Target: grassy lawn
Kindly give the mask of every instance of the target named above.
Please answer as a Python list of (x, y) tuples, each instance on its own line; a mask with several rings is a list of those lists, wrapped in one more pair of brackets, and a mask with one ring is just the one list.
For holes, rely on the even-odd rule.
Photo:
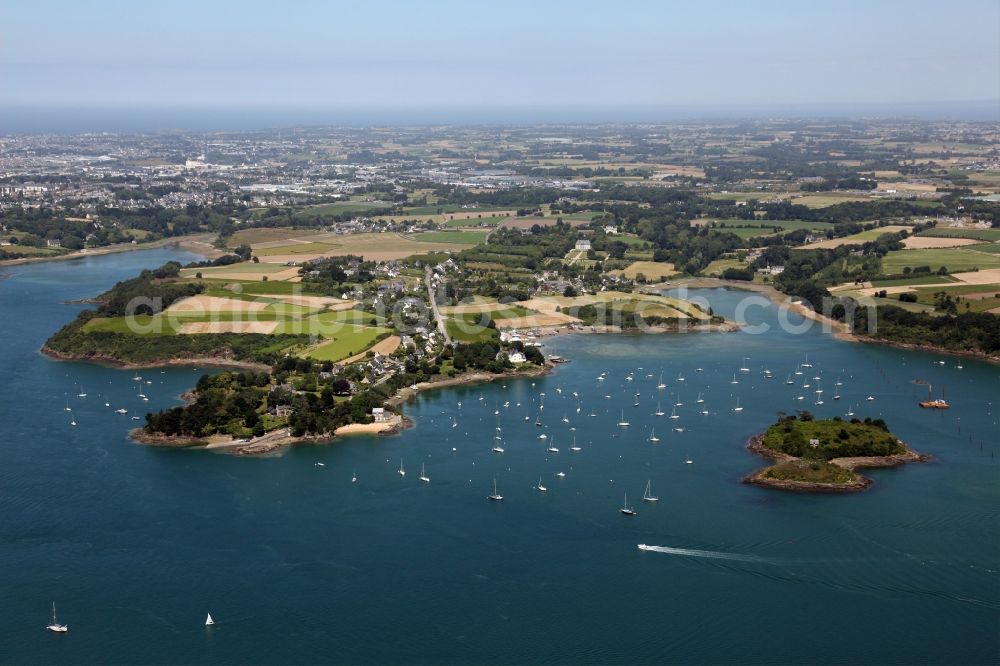
[(957, 280), (949, 276), (927, 275), (894, 280), (876, 280), (871, 283), (873, 287), (890, 287), (932, 284), (944, 282), (957, 282)]
[(745, 269), (749, 264), (735, 259), (718, 259), (711, 262), (702, 272), (705, 276), (719, 276), (727, 269), (732, 268)]
[(387, 329), (376, 327), (345, 325), (342, 329), (337, 331), (336, 335), (328, 341), (323, 343), (304, 352), (303, 355), (319, 360), (324, 360), (336, 361), (364, 351), (373, 345), (378, 337), (384, 333), (388, 333)]
[(921, 249), (894, 251), (887, 254), (882, 261), (882, 272), (886, 274), (901, 273), (904, 267), (930, 266), (932, 271), (936, 271), (939, 267), (944, 266), (952, 272), (959, 272), (971, 270), (975, 268), (1000, 268), (1000, 254), (990, 254), (962, 248), (942, 248), (940, 249)]
[(911, 227), (900, 225), (890, 225), (886, 226), (864, 231), (844, 237), (820, 241), (804, 246), (806, 249), (819, 248), (835, 248), (843, 245), (860, 244), (870, 241), (877, 240), (880, 236), (909, 229)]
[(670, 277), (679, 273), (672, 263), (664, 263), (649, 261), (636, 261), (621, 271), (621, 274), (630, 279), (635, 279), (637, 275), (642, 274), (648, 280), (659, 280)]
[(442, 243), (451, 243), (471, 245), (480, 244), (484, 242), (489, 233), (488, 231), (433, 231), (420, 233), (413, 235), (413, 239), (419, 242)]
[(933, 228), (920, 233), (919, 236), (969, 238), (979, 240), (995, 242), (1000, 240), (1000, 228), (979, 229), (939, 228)]
[[(489, 341), (498, 337), (498, 332), (493, 329), (453, 318), (445, 318), (445, 326), (449, 335), (454, 341), (466, 343), (474, 342)], [(472, 319), (472, 321), (477, 322), (478, 318)]]

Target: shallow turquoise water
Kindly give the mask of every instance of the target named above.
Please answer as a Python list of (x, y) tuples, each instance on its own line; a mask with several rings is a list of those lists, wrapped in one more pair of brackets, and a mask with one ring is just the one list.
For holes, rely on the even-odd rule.
[[(118, 406), (141, 411), (173, 405), (202, 371), (180, 369), (143, 371), (151, 403), (139, 403), (131, 372), (48, 360), (36, 353), (43, 340), (81, 308), (61, 302), (87, 296), (181, 253), (154, 251), (14, 268), (0, 282), (0, 402), (5, 409), (0, 447), (0, 661), (7, 663), (403, 663), (663, 663), (982, 663), (1000, 660), (1000, 469), (996, 403), (1000, 397), (1000, 368), (923, 353), (840, 342), (816, 331), (655, 336), (586, 336), (546, 340), (546, 350), (573, 359), (547, 378), (425, 393), (407, 407), (417, 426), (394, 438), (354, 438), (330, 446), (297, 448), (278, 458), (240, 459), (205, 452), (159, 451), (133, 445), (124, 438), (133, 421), (110, 412)], [(777, 412), (807, 407), (821, 417), (845, 413), (851, 404), (858, 416), (882, 416), (909, 445), (934, 457), (931, 463), (870, 472), (876, 484), (866, 493), (847, 496), (785, 494), (740, 484), (741, 477), (765, 463), (744, 450), (746, 439), (772, 422)], [(826, 391), (824, 406), (783, 380), (807, 354)], [(919, 410), (914, 403), (925, 394), (914, 378), (945, 389), (953, 408), (945, 413)], [(700, 291), (719, 313), (733, 313), (741, 294)], [(57, 637), (44, 631), (52, 599), (71, 632)], [(749, 309), (751, 323), (775, 323), (774, 308)], [(655, 506), (640, 501), (647, 479), (661, 499)], [(630, 519), (618, 514), (625, 491), (639, 515)], [(506, 451), (491, 453), (498, 419)], [(677, 401), (677, 420), (653, 416), (658, 400), (668, 416)], [(487, 502), (494, 476), (505, 501)], [(669, 552), (641, 552), (638, 542), (666, 547)], [(700, 391), (711, 413), (702, 416), (695, 401)], [(417, 480), (422, 462), (432, 480), (426, 487)], [(218, 622), (210, 631), (202, 626), (206, 611)], [(839, 376), (842, 400), (831, 400)], [(547, 494), (532, 490), (541, 475)], [(619, 429), (622, 410), (632, 426)], [(646, 441), (653, 426), (661, 442)], [(662, 370), (667, 389), (655, 389)]]

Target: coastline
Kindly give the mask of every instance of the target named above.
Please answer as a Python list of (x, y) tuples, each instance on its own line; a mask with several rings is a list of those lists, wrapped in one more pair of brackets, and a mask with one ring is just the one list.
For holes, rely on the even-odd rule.
[[(834, 458), (827, 462), (857, 474), (856, 480), (842, 484), (776, 479), (765, 477), (764, 473), (775, 465), (759, 469), (743, 478), (743, 483), (762, 487), (806, 493), (842, 493), (866, 490), (873, 485), (873, 480), (857, 472), (857, 468), (888, 468), (915, 462), (926, 462), (930, 457), (912, 450), (904, 442), (905, 452), (889, 456), (857, 457)], [(763, 433), (749, 438), (746, 448), (753, 453), (772, 460), (774, 464), (805, 460), (766, 447), (763, 443)]]
[(91, 363), (114, 368), (134, 370), (153, 368), (201, 366), (225, 369), (237, 369), (252, 370), (258, 372), (269, 372), (272, 368), (265, 364), (249, 361), (243, 361), (226, 357), (182, 357), (154, 360), (140, 363), (123, 361), (109, 356), (97, 356), (70, 354), (51, 349), (47, 345), (43, 345), (39, 352), (52, 360), (64, 362), (78, 362)]
[(0, 267), (4, 267), (55, 261), (67, 261), (140, 250), (159, 249), (165, 247), (174, 246), (203, 256), (207, 259), (213, 259), (226, 254), (211, 245), (213, 234), (193, 234), (195, 235), (166, 238), (148, 243), (124, 243), (89, 249), (80, 250), (61, 255), (51, 256), (27, 257), (0, 260)]
[(511, 379), (525, 377), (540, 377), (551, 373), (555, 366), (548, 362), (544, 365), (524, 371), (505, 373), (471, 372), (457, 376), (429, 382), (422, 382), (412, 386), (402, 388), (394, 395), (386, 400), (385, 404), (394, 407), (399, 407), (422, 392), (456, 386), (465, 386), (492, 382), (502, 379)]
[(287, 427), (278, 428), (259, 437), (248, 439), (235, 439), (219, 434), (204, 438), (165, 435), (148, 433), (142, 428), (135, 428), (129, 432), (129, 438), (136, 443), (158, 448), (194, 449), (220, 452), (243, 457), (263, 456), (277, 453), (289, 447), (301, 444), (331, 444), (339, 438), (362, 434), (384, 436), (394, 435), (413, 425), (412, 420), (402, 415), (396, 415), (388, 421), (381, 422), (349, 424), (337, 428), (334, 432), (312, 435), (293, 436)]

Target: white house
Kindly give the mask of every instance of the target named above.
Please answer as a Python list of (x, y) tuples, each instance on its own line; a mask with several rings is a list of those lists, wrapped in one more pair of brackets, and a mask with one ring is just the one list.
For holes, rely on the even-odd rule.
[(590, 240), (580, 239), (582, 240), (577, 240), (575, 246), (575, 250), (582, 251), (587, 251), (591, 250), (591, 244)]
[(512, 351), (508, 356), (509, 361), (514, 364), (526, 363), (526, 357), (522, 352), (516, 351)]
[(386, 422), (392, 419), (392, 414), (381, 407), (376, 407), (372, 409), (372, 415), (375, 422)]

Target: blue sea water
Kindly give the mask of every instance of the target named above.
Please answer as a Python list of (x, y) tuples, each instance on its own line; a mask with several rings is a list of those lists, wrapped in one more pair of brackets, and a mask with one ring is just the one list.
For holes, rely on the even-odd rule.
[[(1000, 658), (1000, 470), (997, 416), (1000, 368), (978, 361), (843, 342), (814, 329), (794, 336), (778, 328), (774, 306), (750, 308), (748, 321), (773, 326), (768, 333), (564, 337), (546, 340), (546, 351), (572, 359), (548, 377), (428, 392), (405, 406), (416, 427), (392, 438), (351, 437), (330, 445), (298, 447), (278, 457), (243, 459), (209, 452), (157, 450), (132, 444), (125, 435), (137, 423), (112, 411), (123, 406), (137, 414), (174, 405), (205, 369), (142, 370), (149, 403), (139, 402), (132, 371), (48, 360), (37, 352), (42, 342), (83, 307), (64, 302), (94, 295), (116, 282), (184, 253), (159, 250), (10, 268), (0, 282), (0, 581), (0, 663), (927, 663), (996, 663)], [(745, 441), (785, 412), (808, 408), (820, 417), (846, 413), (851, 405), (858, 416), (882, 417), (910, 446), (933, 457), (928, 463), (867, 472), (876, 482), (868, 492), (844, 496), (788, 494), (741, 484), (742, 477), (766, 463), (745, 450)], [(949, 411), (925, 411), (915, 405), (927, 392), (913, 380), (929, 381), (953, 403)], [(719, 313), (733, 315), (744, 294), (717, 290), (699, 292)], [(800, 388), (803, 377), (822, 376), (824, 405)], [(53, 599), (69, 634), (45, 632)], [(807, 355), (813, 366), (790, 387), (784, 380)], [(639, 514), (631, 519), (618, 513), (626, 494)], [(498, 425), (506, 453), (491, 453)], [(641, 502), (647, 480), (660, 502)], [(488, 502), (495, 478), (504, 502)], [(663, 547), (663, 551), (639, 551), (638, 543)], [(423, 463), (431, 483), (417, 481)], [(699, 392), (710, 414), (700, 415)], [(217, 625), (202, 626), (209, 611)], [(540, 477), (548, 492), (533, 490)]]

